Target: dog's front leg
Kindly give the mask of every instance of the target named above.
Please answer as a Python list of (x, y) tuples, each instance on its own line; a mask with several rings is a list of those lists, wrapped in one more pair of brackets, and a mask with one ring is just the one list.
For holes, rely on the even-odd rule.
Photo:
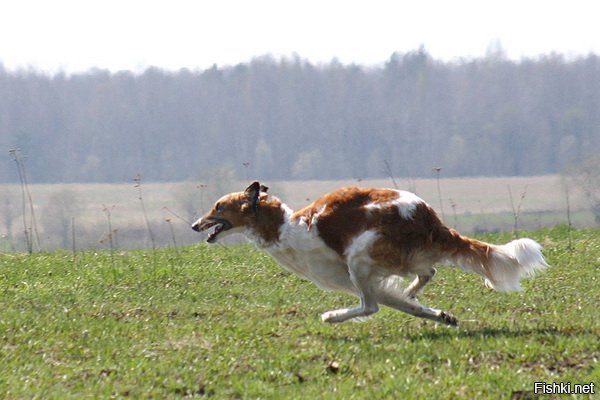
[(367, 317), (373, 314), (379, 310), (378, 304), (374, 301), (367, 301), (361, 296), (361, 303), (359, 306), (352, 308), (340, 309), (323, 313), (321, 316), (322, 321), (326, 322), (331, 323), (343, 322), (349, 319), (358, 318), (362, 318)]
[(372, 275), (372, 270), (370, 266), (361, 265), (351, 262), (349, 264), (349, 272), (351, 281), (358, 290), (360, 301), (360, 305), (353, 308), (340, 309), (323, 313), (321, 316), (322, 321), (332, 323), (342, 322), (350, 319), (367, 317), (377, 312), (379, 308), (373, 292)]

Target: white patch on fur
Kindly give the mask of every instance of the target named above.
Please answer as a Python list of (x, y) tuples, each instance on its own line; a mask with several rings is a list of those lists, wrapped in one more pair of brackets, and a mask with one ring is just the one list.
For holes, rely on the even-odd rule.
[(359, 263), (367, 267), (371, 267), (372, 274), (370, 277), (373, 287), (377, 288), (377, 291), (385, 291), (402, 293), (404, 282), (401, 276), (395, 275), (390, 275), (388, 270), (382, 274), (378, 274), (378, 269), (371, 257), (369, 253), (369, 249), (379, 236), (376, 232), (368, 230), (362, 233), (353, 239), (351, 243), (346, 250), (345, 253), (348, 262)]
[(403, 218), (408, 219), (412, 219), (414, 215), (416, 208), (418, 204), (424, 203), (423, 200), (413, 193), (405, 191), (399, 191), (399, 197), (396, 202), (400, 213)]
[(309, 228), (310, 229), (317, 224), (318, 220), (321, 215), (325, 210), (327, 207), (327, 205), (323, 205), (313, 216), (310, 223)]
[(364, 258), (367, 257), (370, 261), (370, 257), (368, 253), (368, 249), (373, 243), (377, 238), (377, 232), (367, 230), (354, 238), (350, 244), (346, 249), (344, 253), (347, 259), (352, 259), (358, 257)]
[(287, 206), (281, 205), (285, 212), (283, 224), (280, 228), (280, 240), (276, 243), (262, 248), (269, 253), (287, 270), (311, 281), (324, 290), (338, 290), (357, 295), (356, 289), (350, 280), (346, 264), (342, 258), (321, 239), (315, 226), (310, 229), (306, 220), (302, 218), (291, 220), (292, 211)]
[(541, 250), (541, 246), (536, 242), (527, 238), (517, 239), (504, 245), (495, 246), (492, 256), (492, 262), (489, 268), (493, 279), (485, 279), (486, 285), (500, 291), (523, 291), (519, 281), (525, 277), (531, 277), (549, 267), (544, 259)]
[(413, 219), (415, 211), (418, 204), (425, 203), (423, 200), (413, 193), (407, 191), (397, 190), (395, 191), (399, 194), (397, 198), (391, 201), (379, 203), (372, 203), (365, 205), (365, 209), (370, 210), (379, 210), (388, 207), (392, 206), (396, 206), (402, 218), (407, 219)]

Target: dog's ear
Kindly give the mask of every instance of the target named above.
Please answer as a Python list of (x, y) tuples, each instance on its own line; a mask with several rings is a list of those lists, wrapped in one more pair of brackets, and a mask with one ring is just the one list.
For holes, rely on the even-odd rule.
[(266, 186), (262, 184), (260, 186), (260, 192), (265, 192), (265, 193), (267, 192), (269, 188)]
[(262, 187), (262, 186), (258, 181), (254, 181), (246, 188), (244, 192), (246, 196), (250, 199), (257, 197)]
[(244, 192), (246, 197), (250, 203), (256, 215), (258, 213), (259, 201), (259, 195), (261, 190), (261, 186), (258, 181), (254, 181), (246, 188)]

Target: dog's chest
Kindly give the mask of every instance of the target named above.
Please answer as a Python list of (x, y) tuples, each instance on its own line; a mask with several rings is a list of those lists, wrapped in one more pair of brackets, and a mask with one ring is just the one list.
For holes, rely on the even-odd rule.
[(333, 249), (329, 248), (319, 236), (315, 229), (310, 230), (303, 224), (285, 226), (281, 235), (281, 240), (275, 245), (265, 248), (285, 269), (311, 281), (321, 288), (328, 290), (340, 290), (352, 293), (356, 290), (350, 280), (346, 263), (342, 259)]

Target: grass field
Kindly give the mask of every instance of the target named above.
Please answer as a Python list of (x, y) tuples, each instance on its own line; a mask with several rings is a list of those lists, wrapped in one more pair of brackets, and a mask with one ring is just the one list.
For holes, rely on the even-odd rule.
[[(208, 246), (204, 244), (151, 251), (56, 252), (28, 254), (0, 253), (0, 397), (8, 399), (169, 398), (360, 399), (456, 399), (460, 398), (533, 399), (534, 382), (595, 383), (595, 399), (600, 385), (600, 313), (600, 230), (571, 231), (571, 249), (565, 227), (528, 233), (543, 244), (550, 268), (536, 279), (526, 281), (524, 293), (503, 294), (486, 289), (479, 278), (449, 267), (441, 269), (420, 299), (425, 304), (453, 312), (460, 320), (459, 328), (440, 326), (386, 308), (364, 323), (323, 324), (319, 319), (320, 312), (355, 304), (356, 300), (346, 295), (324, 292), (279, 268), (272, 259), (250, 246)], [(512, 238), (506, 234), (479, 237), (491, 242), (506, 242)]]

